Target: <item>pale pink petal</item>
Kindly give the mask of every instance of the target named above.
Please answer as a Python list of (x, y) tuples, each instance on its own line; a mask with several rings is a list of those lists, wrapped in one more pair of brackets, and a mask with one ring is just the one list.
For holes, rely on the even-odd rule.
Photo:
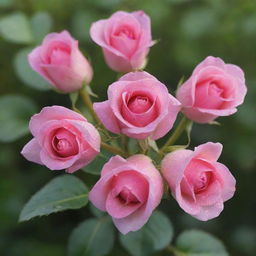
[(156, 80), (156, 78), (147, 72), (143, 71), (138, 72), (138, 71), (136, 72), (130, 72), (124, 75), (120, 78), (119, 77), (119, 81), (136, 81), (144, 79), (152, 79)]
[(48, 121), (52, 120), (56, 120), (71, 119), (75, 120), (88, 121), (83, 116), (71, 110), (61, 106), (52, 106), (50, 107), (44, 107), (41, 111), (40, 113), (33, 115), (30, 121), (29, 126), (31, 132), (34, 136), (38, 135), (43, 124), (44, 124)]
[(214, 164), (217, 171), (216, 174), (222, 187), (222, 198), (224, 201), (224, 202), (228, 200), (233, 197), (234, 194), (236, 189), (236, 181), (235, 179), (229, 170), (226, 166), (220, 163), (217, 162)]
[(118, 55), (109, 50), (109, 48), (103, 48), (103, 50), (104, 58), (108, 66), (113, 70), (117, 72), (128, 72), (132, 70), (133, 69), (130, 62), (126, 57), (121, 55), (121, 53), (118, 54)]
[(141, 203), (134, 204), (130, 204), (126, 205), (123, 203), (113, 195), (114, 194), (110, 192), (106, 200), (106, 211), (114, 218), (120, 219), (126, 217), (136, 211), (141, 205)]
[(114, 170), (120, 166), (121, 166), (127, 163), (127, 160), (118, 155), (117, 156), (111, 157), (109, 161), (104, 165), (101, 172), (101, 176), (102, 176)]
[(221, 192), (221, 187), (219, 181), (215, 180), (210, 184), (209, 185), (205, 190), (200, 193), (196, 194), (196, 203), (201, 206), (208, 206), (213, 205), (219, 202), (220, 201), (222, 201)]
[(183, 149), (185, 150), (177, 150), (173, 152), (166, 155), (162, 161), (161, 166), (161, 170), (163, 174), (164, 177), (168, 183), (173, 193), (175, 193), (175, 190), (177, 186), (179, 186), (180, 183), (184, 174), (185, 168), (186, 168), (188, 164), (194, 156), (194, 152), (191, 150), (187, 150)]
[(71, 166), (66, 169), (67, 174), (68, 173), (72, 173), (78, 170), (87, 165), (92, 161), (93, 161), (95, 157), (100, 153), (92, 148), (88, 148), (87, 150), (82, 153), (81, 154), (78, 160)]
[(78, 47), (78, 41), (74, 41), (72, 45), (72, 49), (70, 59), (70, 66), (74, 73), (79, 74), (80, 74), (82, 80), (87, 83), (87, 85), (91, 82), (93, 74), (93, 70), (89, 62), (84, 56), (81, 52)]
[(81, 88), (82, 88), (84, 78), (69, 67), (63, 66), (44, 64), (42, 64), (41, 67), (54, 84), (55, 88), (65, 93), (67, 93), (72, 92)]
[(99, 180), (93, 187), (89, 193), (89, 199), (95, 207), (96, 207), (102, 211), (106, 211), (106, 201), (109, 191), (110, 193), (111, 187), (111, 181), (113, 177), (113, 173), (111, 172), (110, 172), (100, 178)]
[(113, 113), (108, 100), (107, 101), (96, 103), (93, 104), (93, 106), (94, 110), (101, 121), (107, 129), (114, 133), (119, 133), (121, 132), (118, 121)]
[(65, 158), (55, 157), (51, 156), (44, 148), (40, 151), (40, 157), (43, 164), (51, 170), (59, 170), (66, 169), (73, 165), (79, 157), (79, 155), (74, 156)]
[(28, 142), (23, 148), (21, 152), (22, 155), (29, 161), (40, 164), (43, 164), (40, 158), (40, 154), (41, 148), (36, 139), (34, 138)]
[(203, 221), (205, 221), (218, 217), (224, 208), (223, 202), (222, 201), (218, 201), (216, 204), (207, 206), (201, 207), (200, 211), (192, 216), (196, 218), (197, 219)]
[(54, 81), (48, 76), (47, 72), (43, 69), (41, 65), (42, 63), (41, 55), (40, 54), (42, 47), (43, 46), (39, 46), (35, 48), (34, 48), (31, 53), (28, 54), (28, 61), (32, 69), (37, 72), (52, 85), (54, 85)]
[(162, 137), (168, 133), (172, 128), (174, 123), (181, 108), (181, 105), (179, 101), (171, 95), (168, 96), (170, 97), (168, 109), (168, 113), (158, 125), (152, 136), (152, 139), (156, 140)]
[(69, 120), (68, 122), (78, 129), (83, 137), (83, 138), (90, 146), (92, 148), (97, 152), (100, 152), (100, 144), (101, 140), (100, 135), (98, 131), (93, 125), (88, 122), (86, 122), (78, 120)]
[(201, 63), (197, 65), (193, 72), (193, 75), (197, 73), (203, 69), (203, 68), (211, 66), (221, 68), (219, 69), (224, 69), (226, 64), (224, 62), (221, 58), (210, 56), (209, 56), (205, 58)]
[(195, 148), (195, 154), (196, 158), (201, 158), (205, 160), (212, 161), (217, 161), (221, 154), (223, 147), (221, 143), (218, 143), (209, 142), (202, 144), (196, 147)]

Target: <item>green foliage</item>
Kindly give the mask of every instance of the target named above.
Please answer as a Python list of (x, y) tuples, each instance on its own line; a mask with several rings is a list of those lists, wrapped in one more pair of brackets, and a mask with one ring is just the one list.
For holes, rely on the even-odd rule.
[(17, 75), (25, 85), (27, 85), (35, 89), (40, 90), (48, 90), (51, 88), (48, 84), (47, 81), (34, 71), (33, 71), (28, 62), (28, 55), (32, 50), (34, 48), (24, 48), (26, 49), (21, 49), (16, 55), (14, 61), (14, 67)]
[(171, 241), (173, 237), (173, 229), (172, 225), (170, 221), (163, 213), (159, 211), (155, 211), (152, 215), (147, 223), (139, 230), (135, 232), (131, 232), (126, 235), (120, 235), (120, 239), (121, 243), (127, 250), (133, 256), (148, 256), (157, 251), (165, 248)]
[(97, 20), (97, 16), (92, 12), (84, 10), (78, 10), (74, 15), (72, 18), (72, 22), (71, 22), (73, 34), (76, 38), (83, 42), (84, 41), (90, 41), (89, 31), (92, 23)]
[(114, 242), (114, 232), (112, 222), (110, 217), (106, 216), (98, 219), (95, 218), (89, 219), (81, 223), (78, 227), (73, 230), (69, 239), (68, 246), (68, 256), (101, 256), (105, 255), (110, 252), (113, 246)]
[(217, 256), (215, 255), (222, 256), (228, 256), (228, 253), (227, 253), (225, 248), (221, 241), (210, 234), (203, 231), (197, 230), (188, 230), (190, 231), (185, 231), (181, 234), (178, 237), (176, 243), (178, 250), (182, 252), (184, 256)]
[(50, 15), (46, 12), (38, 12), (33, 15), (31, 19), (31, 23), (33, 34), (37, 43), (41, 44), (41, 42), (45, 36), (49, 33), (52, 27), (53, 23), (53, 21)]
[(52, 180), (47, 184), (32, 197), (27, 203), (24, 207), (19, 217), (19, 221), (25, 221), (29, 220), (34, 217), (39, 216), (47, 215), (69, 209), (78, 209), (86, 205), (88, 201), (88, 190), (84, 183), (80, 180), (74, 176), (68, 175), (62, 175)]
[(36, 107), (34, 103), (31, 99), (24, 96), (18, 95), (7, 95), (0, 97), (0, 121), (1, 125), (0, 134), (0, 142), (11, 142), (27, 134), (29, 130), (28, 129), (28, 122), (30, 118), (36, 111)]
[(82, 168), (84, 172), (96, 175), (100, 175), (100, 173), (104, 164), (109, 160), (112, 155), (112, 154), (107, 151), (103, 150), (101, 150), (100, 154), (88, 165), (83, 168)]
[(4, 17), (0, 19), (0, 33), (4, 39), (10, 42), (27, 44), (33, 42), (33, 36), (30, 23), (26, 15), (20, 12), (16, 12)]

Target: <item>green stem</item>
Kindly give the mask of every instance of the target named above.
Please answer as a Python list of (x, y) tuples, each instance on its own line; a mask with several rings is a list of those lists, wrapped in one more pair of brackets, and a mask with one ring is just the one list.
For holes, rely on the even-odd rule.
[(113, 146), (110, 145), (103, 142), (101, 142), (101, 147), (114, 154), (115, 154), (125, 157), (129, 157), (129, 154), (126, 152), (117, 147)]
[(159, 151), (159, 154), (163, 154), (167, 147), (172, 145), (178, 140), (180, 136), (184, 131), (186, 129), (187, 125), (190, 120), (189, 120), (184, 116), (177, 127), (173, 133), (167, 141), (162, 147)]
[(101, 124), (101, 122), (99, 118), (97, 116), (93, 108), (93, 104), (89, 95), (86, 89), (87, 88), (84, 88), (79, 91), (79, 92), (82, 99), (85, 104), (88, 108), (88, 109), (90, 112), (95, 121), (99, 124)]
[(126, 135), (122, 134), (121, 137), (121, 143), (123, 147), (124, 150), (127, 151), (128, 151), (128, 137)]

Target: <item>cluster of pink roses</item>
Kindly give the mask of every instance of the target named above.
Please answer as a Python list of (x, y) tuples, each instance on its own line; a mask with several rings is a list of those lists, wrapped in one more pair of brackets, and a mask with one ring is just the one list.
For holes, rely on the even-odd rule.
[[(172, 128), (177, 116), (180, 111), (189, 119), (201, 123), (209, 123), (219, 116), (227, 116), (236, 112), (236, 107), (243, 102), (246, 92), (245, 81), (243, 71), (237, 66), (224, 63), (220, 58), (208, 57), (195, 68), (190, 78), (178, 88), (177, 99), (169, 93), (166, 86), (147, 72), (137, 71), (145, 65), (150, 46), (154, 44), (151, 37), (150, 19), (143, 11), (129, 13), (118, 11), (108, 19), (95, 22), (91, 27), (90, 33), (93, 41), (102, 47), (105, 59), (110, 68), (119, 72), (129, 72), (108, 87), (108, 101), (93, 103), (93, 109), (104, 127), (111, 132), (140, 140), (149, 139), (156, 140), (166, 135)], [(96, 207), (112, 216), (115, 225), (123, 234), (137, 230), (145, 224), (153, 211), (159, 204), (163, 195), (164, 180), (168, 183), (170, 190), (182, 209), (196, 218), (204, 221), (218, 216), (223, 209), (223, 203), (234, 195), (236, 181), (226, 166), (218, 162), (222, 149), (222, 144), (209, 142), (196, 147), (194, 151), (186, 149), (177, 150), (164, 156), (159, 171), (145, 154), (132, 155), (126, 159), (118, 155), (113, 157), (103, 166), (100, 179), (90, 191), (89, 199)], [(100, 151), (101, 138), (97, 129), (80, 114), (60, 106), (44, 107), (41, 112), (32, 117), (29, 126), (34, 138), (23, 148), (22, 153), (25, 158), (33, 162), (47, 166), (51, 170), (66, 169), (67, 173), (72, 173), (91, 162)], [(46, 79), (59, 91), (67, 93), (82, 89), (83, 83), (90, 84), (93, 72), (91, 66), (79, 50), (78, 43), (67, 31), (55, 33), (47, 35), (41, 46), (34, 49), (29, 56), (29, 62), (32, 68)]]

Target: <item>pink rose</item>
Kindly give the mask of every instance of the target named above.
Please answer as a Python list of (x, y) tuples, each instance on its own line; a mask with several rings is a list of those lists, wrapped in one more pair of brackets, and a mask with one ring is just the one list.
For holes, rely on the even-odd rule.
[(226, 64), (219, 58), (209, 56), (196, 67), (193, 72), (191, 77), (182, 85), (179, 88), (177, 92), (177, 99), (182, 103), (184, 114), (190, 119), (200, 123), (205, 123), (210, 122), (219, 116), (227, 116), (233, 114), (237, 111), (236, 107), (243, 103), (247, 90), (245, 83), (244, 73), (238, 66), (230, 64)]
[(154, 43), (151, 38), (151, 29), (150, 18), (142, 11), (138, 11), (130, 13), (119, 11), (112, 15), (109, 19), (100, 20), (92, 24), (90, 31), (90, 34), (93, 41), (102, 47), (105, 59), (110, 68), (118, 72), (129, 72), (141, 68), (145, 63), (145, 59), (149, 51), (149, 49)]
[(34, 71), (36, 71), (58, 90), (62, 92), (67, 93), (72, 92), (78, 90), (82, 87), (84, 81), (89, 84), (92, 78), (93, 72), (90, 64), (80, 51), (78, 47), (78, 41), (71, 37), (68, 31), (64, 31), (60, 33), (52, 33), (47, 35), (43, 41), (42, 45), (36, 48), (29, 54), (28, 59), (29, 63)]
[(151, 159), (144, 155), (135, 155), (126, 159), (126, 160), (119, 156), (112, 157), (103, 167), (100, 180), (93, 187), (89, 194), (90, 201), (98, 208), (103, 211), (107, 211), (109, 215), (111, 215), (116, 226), (121, 233), (126, 234), (131, 231), (135, 231), (141, 228), (147, 221), (155, 208), (157, 207), (161, 200), (163, 193), (163, 183), (161, 175), (151, 162)]
[(88, 123), (86, 119), (81, 115), (69, 109), (59, 106), (44, 107), (40, 113), (33, 116), (30, 121), (29, 126), (31, 132), (34, 137), (31, 141), (24, 146), (21, 153), (27, 160), (47, 166), (49, 169), (54, 170), (66, 169), (66, 172), (72, 173), (91, 162), (100, 151), (100, 136), (98, 132), (92, 124)]
[(233, 197), (235, 190), (236, 181), (226, 166), (218, 162), (217, 162), (222, 150), (222, 144), (209, 142), (196, 147), (194, 151), (190, 150), (178, 150), (166, 155), (162, 163), (162, 171), (164, 176), (168, 183), (173, 195), (182, 209), (189, 214), (198, 219), (204, 221), (217, 217), (223, 209), (223, 203)]
[(160, 82), (153, 76), (145, 72), (135, 72), (126, 74), (117, 81), (110, 85), (108, 89), (108, 100), (100, 103), (94, 103), (94, 109), (100, 119), (107, 129), (114, 133), (123, 133), (130, 137), (138, 139), (144, 139), (150, 136), (155, 140), (165, 135), (172, 127), (180, 108), (180, 104), (173, 96), (169, 94), (165, 85)]

